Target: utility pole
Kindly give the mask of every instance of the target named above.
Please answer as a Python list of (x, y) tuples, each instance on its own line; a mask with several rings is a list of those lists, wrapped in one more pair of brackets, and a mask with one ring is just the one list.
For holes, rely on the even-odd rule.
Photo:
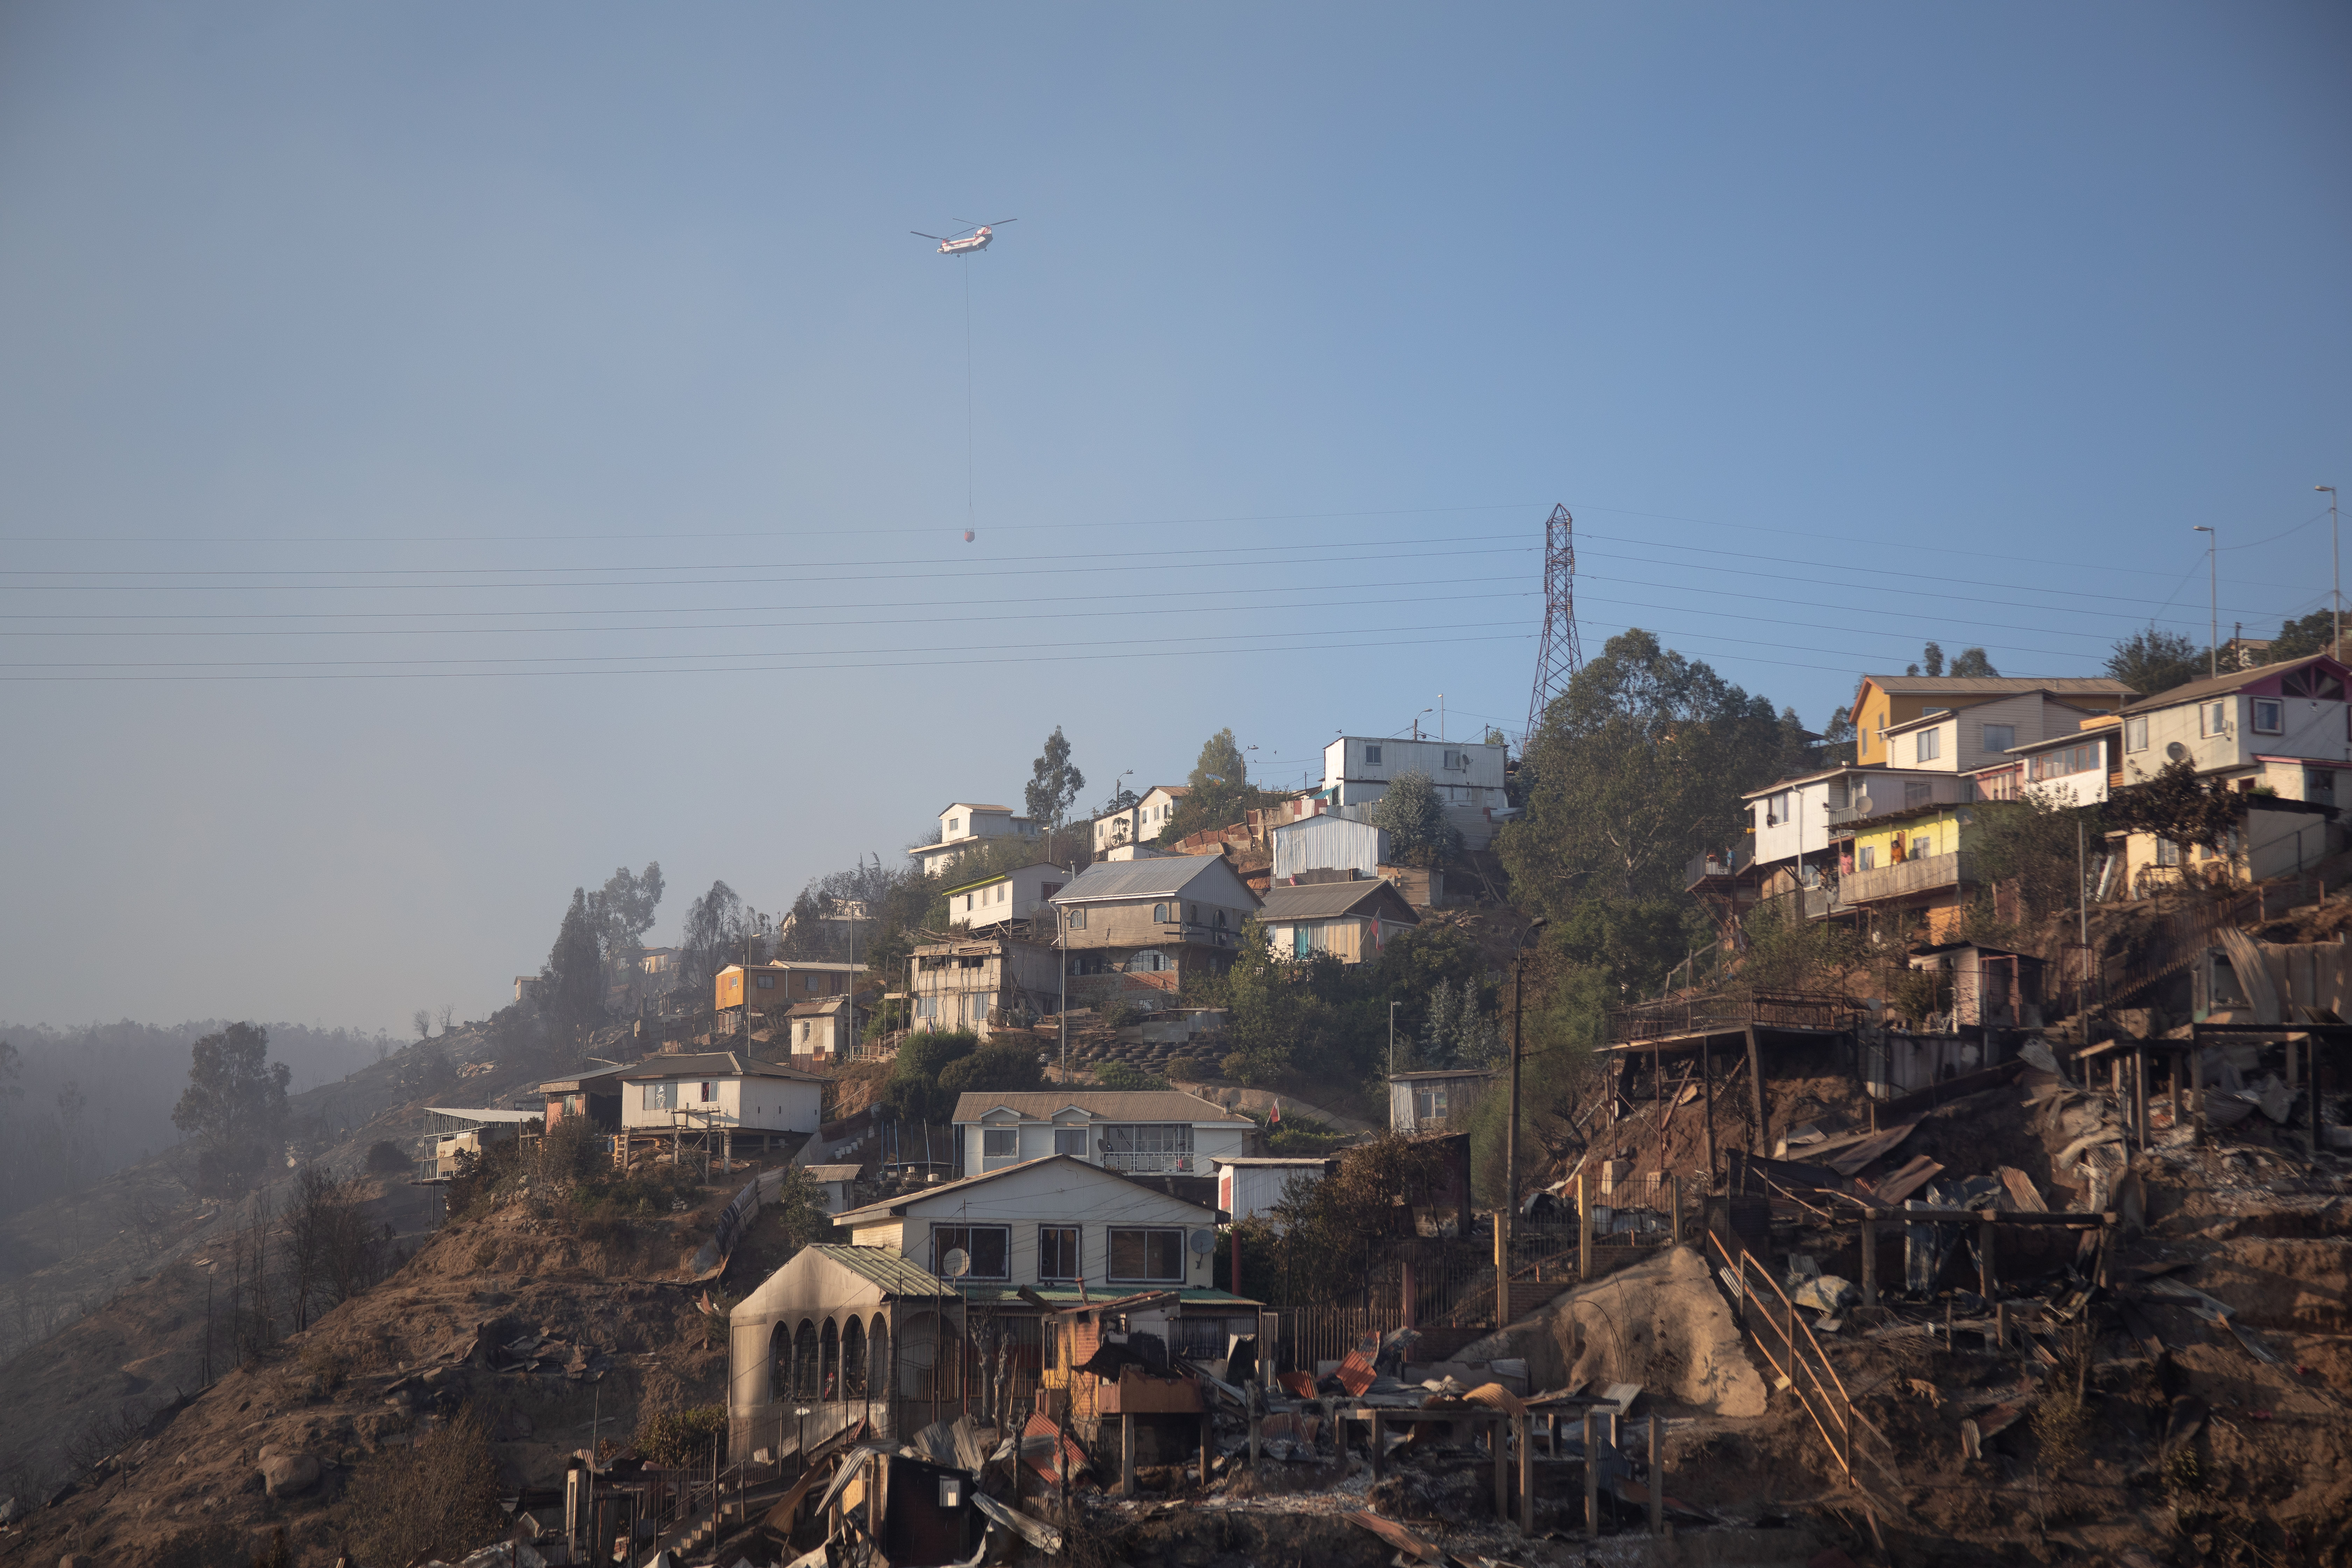
[(1497, 1327), (1507, 1321), (1507, 1282), (1511, 1228), (1517, 1206), (1517, 1146), (1520, 1112), (1523, 1024), (1524, 957), (1527, 945), (1549, 921), (1545, 917), (1535, 920), (1520, 941), (1514, 959), (1514, 1009), (1505, 1156), (1504, 1205), (1497, 1216)]
[(2332, 584), (2331, 600), (2333, 608), (2331, 647), (2331, 656), (2341, 661), (2343, 657), (2341, 643), (2342, 602), (2340, 567), (2340, 540), (2338, 532), (2337, 495), (2336, 486), (2315, 486), (2315, 491), (2322, 491), (2330, 495)]
[[(1059, 995), (1057, 1017), (1060, 1036), (1061, 1068), (1064, 1080), (1067, 1079), (1069, 1064), (1068, 1053), (1066, 988), (1067, 967), (1066, 921), (1066, 907), (1056, 902), (1057, 939), (1056, 942)], [(1074, 882), (1077, 875), (1073, 868), (1068, 873)]]
[(2209, 630), (2209, 676), (2218, 676), (2218, 577), (2217, 552), (2218, 536), (2215, 529), (2205, 525), (2193, 525), (2193, 531), (2206, 532), (2209, 536), (2209, 586), (2210, 623)]
[(1396, 1072), (1394, 1017), (1395, 1010), (1400, 1004), (1392, 1001), (1389, 1005), (1389, 1072), (1392, 1079)]

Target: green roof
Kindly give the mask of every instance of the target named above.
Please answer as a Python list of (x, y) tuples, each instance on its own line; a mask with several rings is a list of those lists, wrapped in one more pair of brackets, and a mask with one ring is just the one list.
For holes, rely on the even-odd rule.
[(956, 1294), (945, 1283), (888, 1247), (826, 1244), (813, 1246), (808, 1250), (879, 1286), (887, 1295), (900, 1297), (945, 1298)]

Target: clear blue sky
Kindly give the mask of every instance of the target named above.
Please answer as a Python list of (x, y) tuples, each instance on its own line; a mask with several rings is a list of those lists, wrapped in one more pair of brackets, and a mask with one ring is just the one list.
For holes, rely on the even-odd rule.
[[(812, 875), (902, 849), (950, 798), (1015, 801), (1044, 734), (1062, 724), (1092, 787), (1181, 778), (1208, 731), (1232, 725), (1268, 782), (1297, 781), (1335, 732), (1395, 733), (1444, 693), (1453, 725), (1522, 724), (1535, 647), (1541, 519), (1560, 500), (1578, 515), (1584, 646), (1636, 623), (1818, 724), (1866, 671), (1979, 642), (2006, 673), (2094, 673), (2114, 638), (2151, 620), (2203, 637), (2202, 522), (2220, 528), (2222, 635), (2326, 603), (2328, 531), (2315, 483), (2352, 482), (2352, 15), (2339, 5), (895, 7), (11, 5), (0, 28), (0, 732), (7, 735), (0, 1017), (246, 1016), (394, 1026), (420, 1004), (482, 1016), (544, 955), (571, 888), (657, 857), (674, 887), (660, 932), (715, 876), (775, 910)], [(984, 258), (949, 260), (907, 232), (1015, 216)]]

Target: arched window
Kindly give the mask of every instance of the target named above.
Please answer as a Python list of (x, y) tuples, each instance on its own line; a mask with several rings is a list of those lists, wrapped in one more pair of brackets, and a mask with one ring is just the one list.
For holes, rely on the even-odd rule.
[(836, 1326), (829, 1318), (822, 1329), (820, 1354), (820, 1398), (828, 1402), (840, 1398), (840, 1347)]
[(790, 1397), (793, 1385), (792, 1339), (788, 1325), (780, 1321), (775, 1325), (772, 1334), (771, 1355), (768, 1385), (768, 1398), (772, 1401), (780, 1401)]
[(1163, 924), (1167, 923), (1169, 917), (1168, 913), (1169, 906), (1165, 901), (1154, 904), (1152, 919), (1155, 923)]
[(878, 1312), (873, 1320), (868, 1339), (868, 1374), (866, 1385), (866, 1398), (887, 1401), (892, 1396), (897, 1387), (893, 1375), (891, 1332), (887, 1320)]
[(841, 1334), (840, 1361), (842, 1374), (839, 1397), (849, 1400), (862, 1399), (866, 1396), (868, 1373), (866, 1338), (863, 1321), (854, 1317), (848, 1321)]
[(793, 1397), (803, 1400), (816, 1398), (818, 1383), (818, 1332), (813, 1321), (803, 1319), (794, 1335)]

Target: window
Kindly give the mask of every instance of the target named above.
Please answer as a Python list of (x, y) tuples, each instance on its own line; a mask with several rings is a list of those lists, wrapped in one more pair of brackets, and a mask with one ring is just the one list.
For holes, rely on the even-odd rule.
[(2256, 732), (2275, 734), (2283, 731), (2283, 703), (2277, 700), (2266, 699), (2256, 699), (2252, 701), (2252, 727)]
[(917, 1017), (934, 1018), (938, 1016), (938, 1005), (939, 999), (937, 995), (921, 995), (915, 999), (914, 1014)]
[(1462, 752), (1448, 750), (1442, 752), (1442, 768), (1451, 770), (1466, 770), (1469, 764), (1466, 753)]
[(2015, 745), (2015, 725), (1987, 723), (1982, 726), (1982, 751), (1997, 752), (2007, 751)]
[(2037, 780), (2060, 777), (2074, 773), (2098, 770), (2102, 765), (2102, 749), (2099, 742), (2092, 742), (2040, 753), (2030, 759), (2029, 777)]
[(982, 1152), (984, 1157), (1009, 1157), (1018, 1154), (1019, 1135), (1017, 1128), (989, 1128), (982, 1131)]
[(1003, 1279), (1009, 1276), (1009, 1227), (998, 1226), (932, 1226), (932, 1272), (943, 1276), (949, 1253), (961, 1248), (971, 1260), (967, 1278)]
[(1875, 861), (1875, 846), (1865, 845), (1859, 847), (1857, 854), (1857, 868), (1865, 870), (1874, 868)]
[(2305, 768), (2304, 774), (2304, 797), (2306, 801), (2333, 804), (2335, 799), (2335, 774), (2332, 769)]
[(699, 1083), (699, 1100), (704, 1103), (710, 1103), (718, 1099), (716, 1083), (706, 1080)]
[(1082, 907), (1069, 909), (1066, 919), (1066, 929), (1082, 931), (1087, 929), (1087, 910)]
[(775, 977), (772, 974), (761, 974), (756, 979), (756, 988), (765, 990), (772, 990), (775, 988)]
[(2180, 854), (2179, 846), (2177, 842), (2168, 839), (2159, 838), (2157, 843), (2157, 865), (2164, 867), (2175, 867), (2180, 864)]
[(1930, 804), (1933, 796), (1933, 784), (1925, 781), (1905, 781), (1905, 809)]
[(1843, 776), (1829, 780), (1826, 790), (1826, 805), (1832, 809), (1847, 809), (1851, 805), (1850, 781)]
[(1080, 1226), (1040, 1226), (1038, 1276), (1041, 1280), (1075, 1280), (1083, 1278), (1080, 1246)]
[(648, 1110), (672, 1110), (677, 1107), (677, 1085), (673, 1082), (647, 1083), (643, 1086), (643, 1108)]
[(804, 1044), (810, 1038), (810, 1025), (805, 1019), (798, 1024), (798, 1039)]
[(1413, 1095), (1415, 1122), (1444, 1121), (1449, 1114), (1450, 1093), (1446, 1088), (1439, 1087), (1416, 1090)]
[(1364, 749), (1364, 761), (1369, 765), (1380, 765), (1382, 761), (1382, 747), (1377, 744), (1367, 744)]
[(1163, 924), (1167, 923), (1169, 918), (1168, 914), (1169, 905), (1165, 902), (1159, 902), (1153, 906), (1152, 919), (1155, 923)]
[(2148, 721), (2146, 715), (2126, 718), (2124, 726), (2125, 735), (2125, 748), (2127, 752), (2134, 752), (2147, 750), (2148, 746)]
[(2228, 703), (2224, 700), (2199, 704), (2201, 737), (2221, 736), (2227, 732)]
[(1200, 916), (1197, 904), (1187, 904), (1185, 920), (1191, 923), (1198, 923)]
[(960, 819), (954, 818), (950, 818), (947, 823), (947, 833), (951, 836), (958, 832), (960, 828)]
[(1915, 738), (1915, 762), (1923, 763), (1937, 760), (1940, 755), (1940, 729), (1932, 729), (1918, 732)]
[(1933, 847), (1934, 840), (1932, 835), (1916, 834), (1912, 837), (1909, 852), (1910, 858), (1915, 859), (1929, 858), (1935, 853)]
[(1109, 1232), (1109, 1279), (1114, 1281), (1157, 1282), (1181, 1282), (1183, 1279), (1184, 1232), (1180, 1228), (1113, 1227)]
[(1054, 1130), (1054, 1151), (1055, 1154), (1085, 1158), (1088, 1152), (1088, 1132), (1085, 1127), (1060, 1127)]

